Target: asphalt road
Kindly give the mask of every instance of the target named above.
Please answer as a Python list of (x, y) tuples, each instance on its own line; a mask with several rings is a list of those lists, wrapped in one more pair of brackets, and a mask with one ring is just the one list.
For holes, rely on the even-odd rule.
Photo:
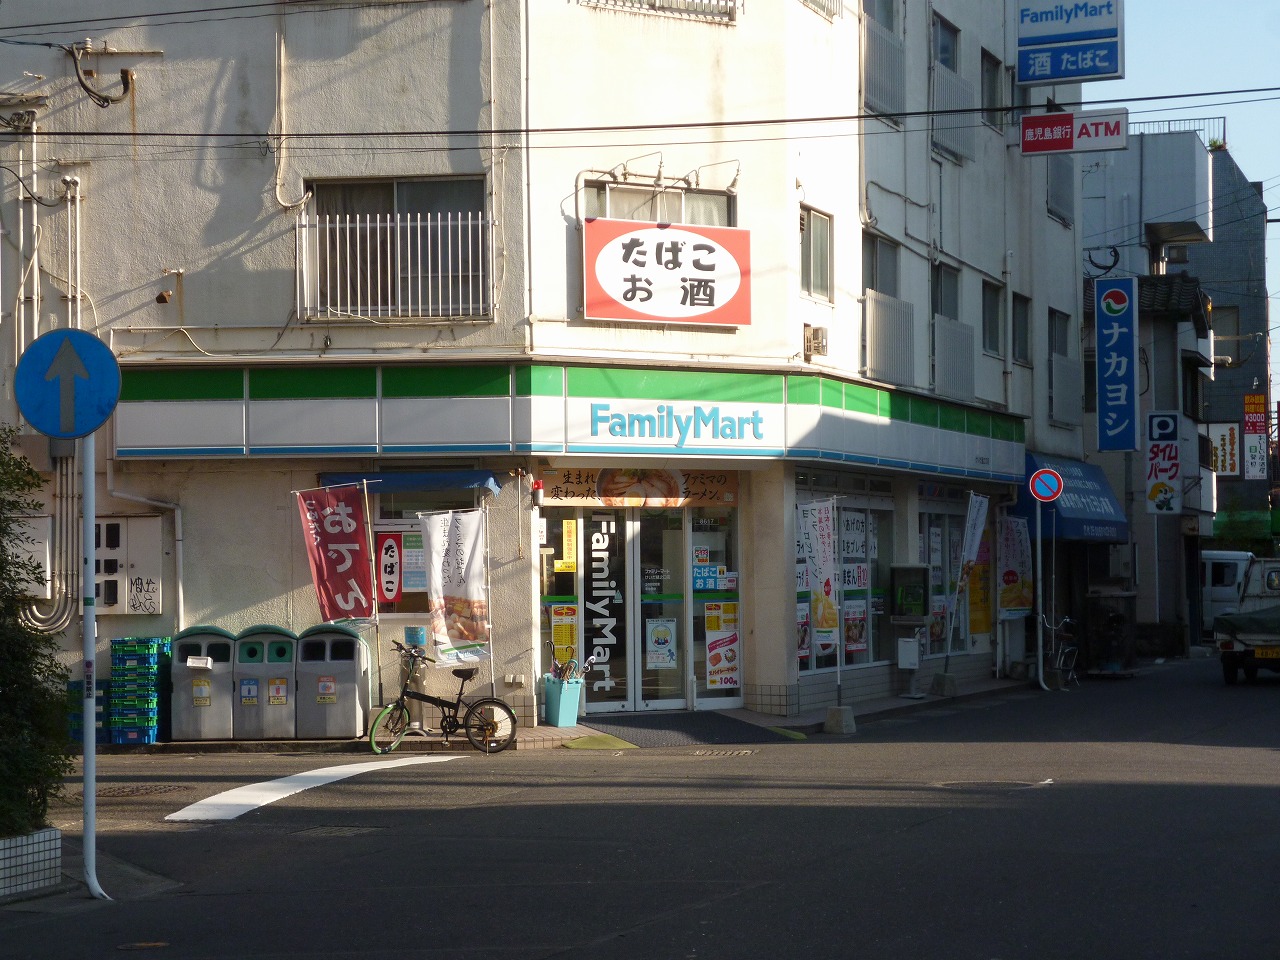
[[(1275, 919), (1280, 890), (1280, 675), (1227, 689), (1215, 660), (1146, 665), (1133, 680), (1088, 681), (1066, 693), (1022, 688), (984, 699), (933, 704), (899, 717), (863, 724), (854, 735), (745, 746), (604, 751), (536, 750), (384, 769), (306, 790), (224, 823), (171, 823), (164, 816), (227, 789), (323, 767), (368, 761), (369, 756), (278, 754), (110, 756), (99, 757), (99, 877), (112, 903), (75, 891), (0, 908), (0, 958), (55, 960), (129, 956), (207, 960), (450, 958), (664, 960), (851, 958), (873, 960), (1063, 958), (1276, 960), (1280, 955)], [(74, 795), (54, 815), (72, 835), (78, 828), (79, 799)]]

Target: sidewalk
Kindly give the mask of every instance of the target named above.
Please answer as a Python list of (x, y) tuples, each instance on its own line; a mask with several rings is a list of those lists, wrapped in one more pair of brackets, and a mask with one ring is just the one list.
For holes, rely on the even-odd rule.
[[(312, 753), (366, 753), (370, 749), (366, 738), (353, 740), (225, 740), (159, 743), (136, 746), (98, 746), (98, 752), (120, 754), (259, 752), (300, 751)], [(996, 694), (1029, 687), (1028, 680), (988, 679), (959, 682), (955, 697), (944, 697), (927, 694), (919, 699), (892, 696), (849, 703), (856, 721), (877, 719), (946, 702)], [(803, 734), (821, 733), (826, 721), (827, 707), (787, 717), (742, 709), (725, 710), (724, 714), (765, 728), (778, 728)], [(520, 727), (512, 750), (546, 749), (560, 747), (572, 740), (597, 734), (597, 730), (581, 725), (558, 727), (541, 725), (534, 727)], [(472, 749), (464, 735), (458, 734), (447, 746), (438, 733), (411, 731), (397, 748), (397, 752), (458, 752)]]

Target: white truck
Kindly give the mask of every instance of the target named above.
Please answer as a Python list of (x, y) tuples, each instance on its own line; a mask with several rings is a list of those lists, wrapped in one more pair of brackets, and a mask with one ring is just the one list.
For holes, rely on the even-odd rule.
[(1254, 558), (1249, 560), (1239, 584), (1238, 612), (1217, 615), (1213, 627), (1222, 665), (1224, 680), (1228, 685), (1235, 684), (1242, 670), (1247, 680), (1255, 680), (1259, 669), (1280, 671), (1280, 559)]

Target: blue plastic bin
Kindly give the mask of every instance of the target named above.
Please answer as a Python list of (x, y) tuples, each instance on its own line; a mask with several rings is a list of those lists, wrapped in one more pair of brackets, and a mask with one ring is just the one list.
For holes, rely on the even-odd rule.
[(548, 726), (567, 727), (576, 725), (583, 684), (583, 679), (565, 680), (559, 679), (547, 673), (544, 677), (545, 685), (545, 721)]

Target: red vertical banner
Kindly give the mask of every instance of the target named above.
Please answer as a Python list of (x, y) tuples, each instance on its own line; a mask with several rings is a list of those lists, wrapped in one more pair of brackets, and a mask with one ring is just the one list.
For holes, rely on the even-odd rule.
[(297, 493), (306, 549), (323, 619), (327, 621), (345, 618), (370, 618), (376, 615), (363, 489), (357, 485), (315, 489)]

